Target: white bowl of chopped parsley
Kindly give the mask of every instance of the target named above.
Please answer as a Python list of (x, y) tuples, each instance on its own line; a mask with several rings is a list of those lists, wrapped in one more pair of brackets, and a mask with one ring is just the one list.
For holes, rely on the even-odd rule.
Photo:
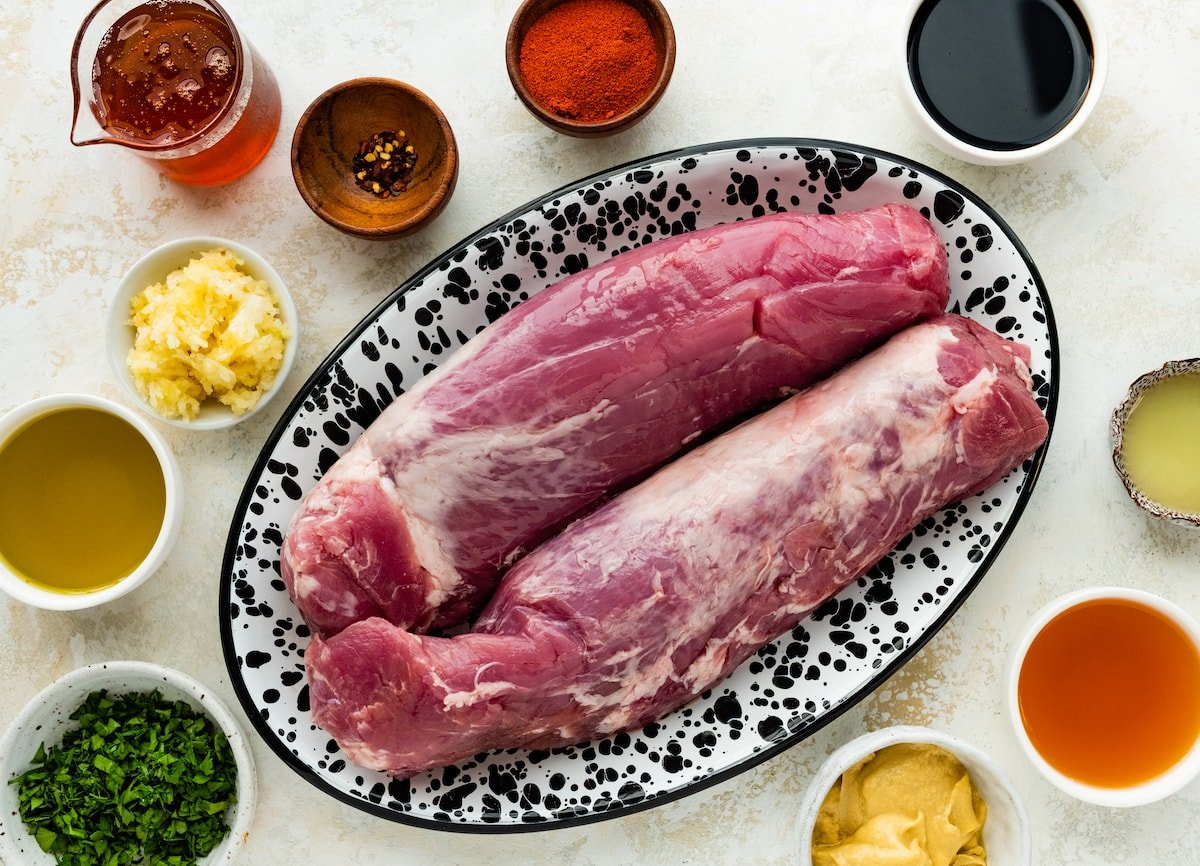
[(256, 770), (241, 724), (207, 688), (181, 672), (148, 662), (118, 661), (85, 666), (63, 676), (42, 691), (15, 718), (0, 744), (0, 862), (36, 866), (123, 866), (140, 863), (209, 866), (232, 863), (245, 842), (255, 803)]

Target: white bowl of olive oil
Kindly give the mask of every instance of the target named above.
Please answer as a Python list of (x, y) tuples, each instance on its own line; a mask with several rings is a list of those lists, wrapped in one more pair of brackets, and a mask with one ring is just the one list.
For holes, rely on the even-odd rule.
[(1115, 410), (1111, 423), (1114, 465), (1131, 499), (1149, 516), (1189, 527), (1200, 527), (1200, 358), (1167, 362), (1157, 370), (1143, 375), (1133, 382), (1124, 401)]
[(175, 457), (162, 437), (136, 413), (109, 400), (85, 394), (64, 394), (40, 398), (18, 406), (0, 418), (0, 588), (15, 599), (48, 610), (75, 610), (102, 604), (134, 590), (161, 566), (173, 545), (181, 525), (181, 475)]

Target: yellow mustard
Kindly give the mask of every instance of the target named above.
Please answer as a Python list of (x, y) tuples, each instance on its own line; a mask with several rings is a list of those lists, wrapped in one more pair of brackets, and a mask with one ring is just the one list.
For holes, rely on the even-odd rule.
[(987, 808), (961, 762), (949, 752), (935, 745), (901, 743), (884, 748), (846, 770), (829, 791), (819, 811), (812, 839), (813, 866), (986, 866), (983, 833)]
[(1185, 513), (1200, 513), (1200, 373), (1188, 373), (1160, 380), (1145, 390), (1129, 416), (1125, 426), (1122, 448), (1126, 471), (1137, 487), (1147, 496), (1169, 509)]

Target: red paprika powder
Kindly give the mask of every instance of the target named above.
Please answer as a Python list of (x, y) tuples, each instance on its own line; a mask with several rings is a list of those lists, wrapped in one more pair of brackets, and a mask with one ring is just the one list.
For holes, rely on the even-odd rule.
[(623, 0), (569, 0), (543, 14), (528, 30), (520, 48), (520, 74), (533, 99), (561, 117), (582, 122), (604, 121), (629, 111), (649, 93), (655, 81), (659, 60), (658, 51), (646, 21), (638, 10)]

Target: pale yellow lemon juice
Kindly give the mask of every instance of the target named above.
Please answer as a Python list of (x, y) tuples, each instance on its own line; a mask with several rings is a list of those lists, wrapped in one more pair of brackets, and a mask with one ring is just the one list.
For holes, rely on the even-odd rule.
[(1200, 513), (1200, 373), (1188, 373), (1163, 379), (1146, 388), (1131, 412), (1125, 426), (1121, 448), (1126, 473), (1143, 494), (1168, 509), (1189, 514)]

